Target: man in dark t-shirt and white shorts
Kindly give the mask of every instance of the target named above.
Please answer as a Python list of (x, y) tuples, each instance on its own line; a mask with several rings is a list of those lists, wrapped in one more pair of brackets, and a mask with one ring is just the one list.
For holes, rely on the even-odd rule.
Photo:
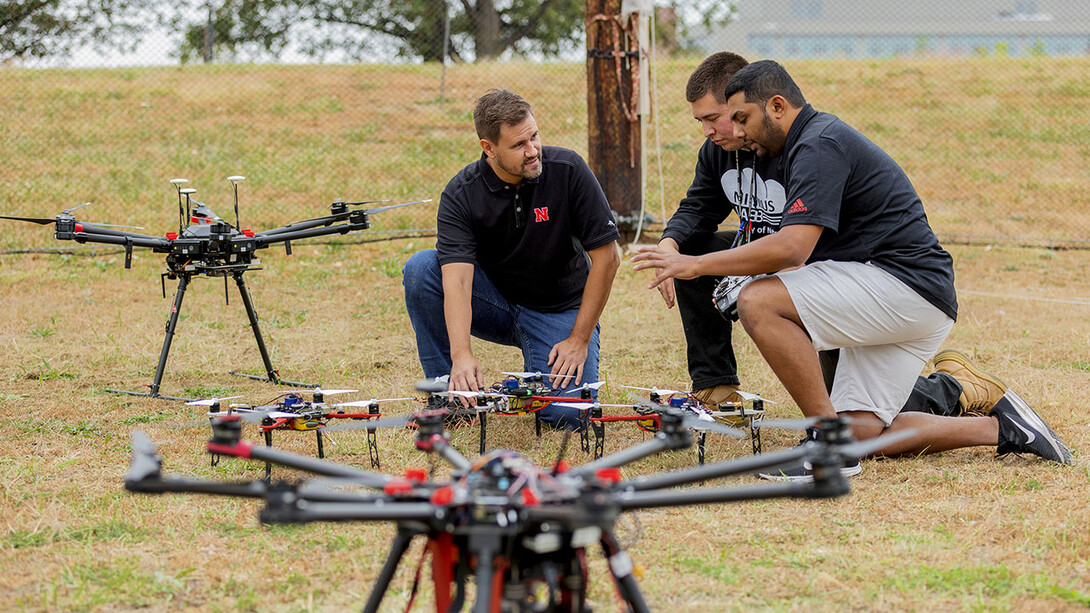
[[(884, 151), (836, 117), (811, 108), (789, 74), (776, 62), (764, 60), (739, 69), (728, 85), (725, 94), (735, 133), (760, 155), (783, 158), (787, 205), (779, 233), (729, 250), (693, 257), (645, 247), (634, 259), (637, 269), (656, 268), (655, 286), (670, 278), (689, 278), (710, 274), (733, 275), (776, 274), (749, 282), (739, 297), (740, 322), (806, 417), (850, 416), (855, 437), (868, 440), (886, 432), (910, 429), (915, 433), (880, 450), (887, 455), (915, 454), (978, 445), (997, 445), (997, 453), (1031, 453), (1059, 463), (1071, 463), (1071, 454), (1056, 435), (1018, 395), (1009, 390), (984, 417), (955, 417), (900, 411), (927, 360), (937, 351), (958, 316), (951, 256), (941, 248), (928, 223), (919, 198), (905, 173)], [(827, 391), (816, 350), (841, 350), (831, 390)], [(770, 478), (813, 479), (806, 465)], [(847, 475), (859, 473), (859, 463), (849, 463), (842, 471)]]

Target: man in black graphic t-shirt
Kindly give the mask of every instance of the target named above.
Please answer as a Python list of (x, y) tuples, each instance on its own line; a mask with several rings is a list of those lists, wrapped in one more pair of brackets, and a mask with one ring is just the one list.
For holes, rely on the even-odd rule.
[[(885, 432), (912, 430), (913, 434), (880, 450), (886, 455), (915, 454), (978, 445), (997, 445), (997, 453), (1032, 453), (1053, 461), (1071, 463), (1071, 453), (1024, 400), (1008, 389), (985, 416), (955, 418), (901, 411), (924, 365), (946, 338), (957, 314), (951, 257), (942, 249), (928, 223), (920, 200), (904, 172), (885, 152), (836, 117), (813, 110), (782, 66), (768, 59), (738, 70), (726, 89), (727, 106), (736, 131), (758, 155), (783, 159), (787, 189), (787, 207), (779, 233), (734, 249), (693, 258), (645, 247), (634, 259), (637, 269), (656, 268), (655, 286), (670, 278), (690, 278), (706, 274), (777, 274), (751, 282), (739, 297), (740, 321), (806, 417), (850, 416), (855, 437), (868, 440)], [(831, 391), (827, 391), (816, 351), (840, 349)], [(814, 479), (809, 466), (804, 465), (772, 478)], [(859, 473), (857, 461), (841, 469), (848, 476)]]
[[(659, 244), (661, 249), (692, 255), (699, 255), (736, 246), (776, 232), (781, 222), (785, 201), (785, 191), (778, 166), (768, 157), (760, 158), (744, 148), (742, 140), (734, 137), (723, 94), (727, 83), (736, 71), (747, 64), (746, 60), (734, 53), (720, 52), (707, 57), (691, 74), (686, 91), (693, 117), (701, 123), (705, 141), (699, 150), (693, 181), (667, 225)], [(691, 280), (667, 281), (658, 287), (668, 308), (677, 303), (686, 337), (688, 366), (694, 394), (703, 401), (712, 404), (740, 401), (736, 361), (732, 345), (732, 325), (720, 315), (711, 297), (719, 276), (704, 276)], [(719, 232), (717, 227), (733, 213), (740, 223), (736, 231)]]

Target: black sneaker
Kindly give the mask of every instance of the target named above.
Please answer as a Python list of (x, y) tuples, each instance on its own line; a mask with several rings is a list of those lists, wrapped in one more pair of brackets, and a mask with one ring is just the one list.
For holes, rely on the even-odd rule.
[[(782, 469), (774, 473), (759, 473), (759, 477), (766, 480), (812, 482), (814, 479), (812, 466), (809, 461), (805, 461), (801, 464), (787, 469)], [(840, 470), (843, 477), (851, 477), (861, 473), (861, 466), (858, 459), (851, 459), (846, 461)], [(819, 430), (815, 427), (807, 428), (807, 436), (798, 444), (801, 446), (817, 439)]]
[(1070, 451), (1060, 439), (1029, 405), (1012, 390), (1007, 390), (1004, 395), (989, 412), (990, 416), (997, 418), (999, 426), (997, 457), (1013, 453), (1031, 453), (1048, 460), (1068, 465), (1072, 464), (1072, 456)]

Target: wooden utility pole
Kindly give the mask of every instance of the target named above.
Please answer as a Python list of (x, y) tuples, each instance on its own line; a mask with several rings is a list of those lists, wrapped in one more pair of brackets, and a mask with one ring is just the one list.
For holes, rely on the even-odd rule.
[(588, 163), (600, 182), (610, 205), (617, 215), (622, 243), (633, 239), (641, 199), (640, 123), (636, 114), (637, 103), (632, 94), (639, 60), (637, 45), (620, 22), (621, 0), (586, 0), (585, 11), (587, 50), (587, 92), (589, 153)]

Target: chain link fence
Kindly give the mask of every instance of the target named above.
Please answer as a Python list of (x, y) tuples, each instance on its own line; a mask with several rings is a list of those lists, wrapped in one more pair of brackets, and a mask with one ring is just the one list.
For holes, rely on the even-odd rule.
[[(118, 52), (105, 28), (82, 42), (12, 50), (20, 34), (7, 21), (0, 93), (0, 214), (44, 218), (91, 200), (77, 215), (82, 219), (143, 227), (151, 235), (176, 230), (177, 198), (169, 179), (187, 177), (198, 198), (226, 219), (234, 216), (229, 174), (248, 177), (239, 187), (241, 225), (257, 230), (323, 214), (332, 200), (390, 199), (393, 203), (430, 198), (434, 201), (376, 215), (366, 239), (433, 232), (436, 200), (450, 177), (481, 154), (469, 112), (474, 99), (491, 87), (508, 87), (532, 101), (544, 142), (587, 152), (585, 3), (571, 0), (529, 2), (362, 1), (338, 5), (343, 12), (318, 13), (313, 7), (335, 5), (240, 2), (160, 5), (141, 0), (159, 18), (120, 34), (129, 46)], [(768, 57), (784, 62), (816, 109), (836, 113), (888, 151), (904, 167), (923, 197), (932, 224), (946, 241), (1005, 241), (1063, 247), (1090, 246), (1090, 189), (1087, 182), (1090, 134), (1090, 15), (1078, 1), (856, 2), (833, 0), (740, 0), (716, 20), (703, 20), (699, 2), (656, 7), (644, 50), (650, 106), (642, 115), (644, 202), (615, 204), (650, 214), (652, 236), (685, 193), (703, 136), (683, 96), (688, 75), (708, 52), (731, 49), (752, 60)], [(0, 250), (56, 248), (48, 228), (1, 221)], [(630, 59), (600, 59), (618, 64), (619, 79), (627, 77)]]

